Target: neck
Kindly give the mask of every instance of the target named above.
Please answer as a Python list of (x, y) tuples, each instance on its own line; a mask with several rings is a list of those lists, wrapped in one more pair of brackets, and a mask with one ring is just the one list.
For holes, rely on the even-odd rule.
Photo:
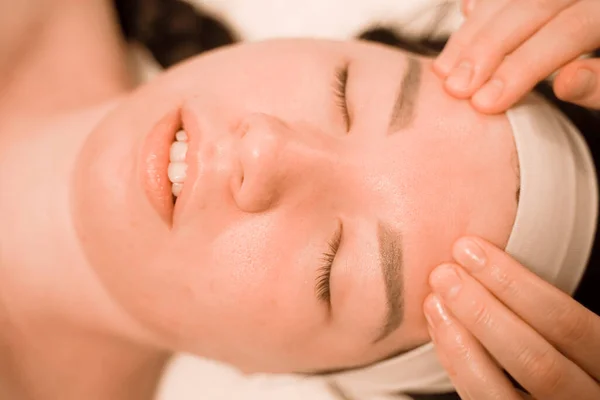
[(77, 154), (88, 133), (115, 104), (107, 104), (64, 117), (24, 124), (13, 123), (10, 132), (3, 131), (0, 140), (0, 181), (3, 185), (0, 200), (0, 310), (0, 376), (8, 377), (9, 382), (0, 382), (0, 387), (13, 388), (17, 394), (9, 398), (73, 398), (150, 399), (167, 355), (152, 337), (110, 298), (89, 266), (81, 250), (72, 225), (69, 203), (70, 180)]

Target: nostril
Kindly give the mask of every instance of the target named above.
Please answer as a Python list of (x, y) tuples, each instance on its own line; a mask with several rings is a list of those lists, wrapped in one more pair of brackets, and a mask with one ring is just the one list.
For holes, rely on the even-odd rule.
[(244, 168), (239, 157), (232, 172), (230, 179), (230, 184), (231, 192), (234, 198), (237, 198), (242, 190), (245, 182), (246, 177), (244, 172)]
[(276, 196), (275, 192), (272, 190), (264, 190), (263, 188), (259, 188), (260, 183), (255, 182), (254, 176), (253, 178), (246, 179), (242, 178), (239, 182), (240, 182), (239, 188), (234, 195), (234, 200), (240, 210), (247, 213), (259, 213), (264, 212), (270, 209), (274, 203)]
[(261, 212), (271, 207), (279, 196), (282, 174), (288, 164), (284, 155), (291, 135), (287, 126), (277, 118), (267, 114), (253, 113), (242, 119), (235, 130), (235, 145), (239, 159), (239, 171), (236, 177), (236, 183), (234, 197), (240, 209), (247, 212)]
[(237, 124), (237, 125), (233, 130), (234, 134), (236, 138), (241, 139), (245, 137), (247, 133), (250, 128), (250, 125), (246, 118)]

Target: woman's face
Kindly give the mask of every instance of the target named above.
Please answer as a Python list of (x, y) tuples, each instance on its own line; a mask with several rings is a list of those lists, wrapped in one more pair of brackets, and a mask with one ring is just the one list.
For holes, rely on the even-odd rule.
[[(335, 369), (364, 365), (429, 341), (421, 304), (428, 292), (427, 276), (438, 263), (450, 260), (451, 243), (462, 234), (478, 234), (503, 247), (507, 241), (516, 211), (517, 176), (514, 164), (516, 156), (509, 124), (504, 116), (483, 116), (445, 94), (427, 59), (417, 59), (393, 49), (369, 43), (304, 40), (284, 40), (232, 47), (197, 58), (174, 69), (132, 94), (91, 133), (79, 158), (74, 185), (74, 214), (82, 248), (109, 293), (131, 316), (173, 348), (229, 362), (247, 371), (309, 371)], [(177, 130), (182, 127), (188, 135), (187, 174), (181, 194), (173, 208), (167, 176), (168, 151)]]

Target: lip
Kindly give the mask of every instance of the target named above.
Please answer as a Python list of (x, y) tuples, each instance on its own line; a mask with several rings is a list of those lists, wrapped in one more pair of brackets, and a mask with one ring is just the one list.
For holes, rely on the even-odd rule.
[(181, 114), (178, 107), (178, 109), (169, 113), (163, 117), (158, 122), (147, 135), (141, 149), (140, 160), (140, 169), (142, 186), (147, 197), (152, 206), (163, 220), (170, 226), (172, 223), (172, 218), (174, 209), (171, 190), (171, 183), (168, 178), (167, 171), (169, 160), (170, 147), (181, 124)]

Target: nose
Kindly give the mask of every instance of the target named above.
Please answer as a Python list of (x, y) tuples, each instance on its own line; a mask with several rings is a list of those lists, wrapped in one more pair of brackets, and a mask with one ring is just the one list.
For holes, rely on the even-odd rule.
[(280, 119), (270, 115), (257, 113), (247, 116), (239, 126), (239, 155), (243, 173), (239, 183), (239, 187), (234, 192), (234, 198), (240, 209), (252, 213), (263, 212), (281, 203), (284, 197), (300, 190), (304, 186), (314, 184), (311, 178), (315, 172), (322, 169), (326, 158), (323, 143), (318, 140), (315, 135), (308, 132), (295, 129)]

